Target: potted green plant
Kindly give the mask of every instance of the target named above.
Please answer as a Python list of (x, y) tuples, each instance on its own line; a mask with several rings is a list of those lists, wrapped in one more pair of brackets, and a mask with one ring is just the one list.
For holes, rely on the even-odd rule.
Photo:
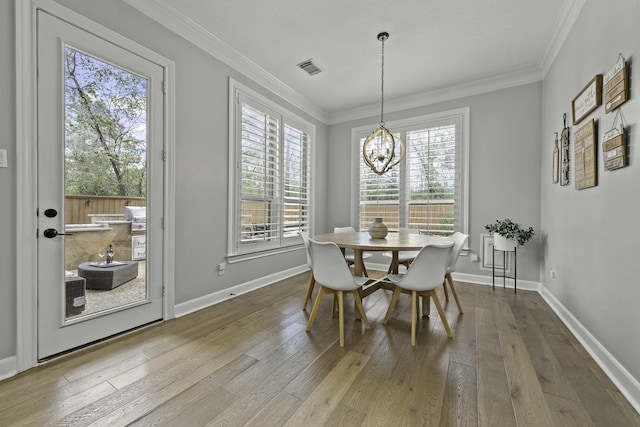
[(514, 222), (510, 219), (504, 219), (502, 220), (496, 220), (494, 223), (485, 225), (485, 227), (494, 237), (494, 245), (496, 249), (501, 250), (511, 251), (518, 245), (522, 246), (535, 235), (534, 230), (531, 226), (528, 229), (522, 228), (519, 224)]

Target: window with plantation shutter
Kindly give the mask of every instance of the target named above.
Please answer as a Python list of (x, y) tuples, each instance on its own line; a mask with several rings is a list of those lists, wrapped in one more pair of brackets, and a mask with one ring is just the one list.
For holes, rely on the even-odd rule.
[(406, 202), (408, 214), (407, 226), (435, 234), (452, 234), (454, 231), (456, 188), (456, 128), (454, 124), (445, 125), (409, 131), (406, 134), (407, 155), (406, 159), (407, 177), (407, 193)]
[(257, 253), (299, 244), (299, 232), (310, 230), (311, 193), (310, 152), (313, 135), (313, 126), (300, 119), (266, 99), (232, 81), (231, 95), (233, 104), (233, 131), (230, 165), (234, 165), (236, 171), (230, 192), (232, 211), (230, 215), (230, 234), (229, 255), (236, 255)]
[(375, 126), (353, 129), (354, 145), (360, 148), (353, 153), (358, 165), (358, 181), (353, 185), (357, 188), (356, 219), (362, 231), (367, 230), (374, 217), (382, 217), (391, 231), (407, 228), (418, 229), (423, 233), (449, 235), (456, 231), (467, 232), (468, 228), (468, 137), (469, 108), (465, 108), (436, 114), (386, 123), (387, 128), (404, 141), (406, 152), (402, 162), (386, 174), (379, 176), (366, 166), (362, 158), (362, 145), (366, 137)]

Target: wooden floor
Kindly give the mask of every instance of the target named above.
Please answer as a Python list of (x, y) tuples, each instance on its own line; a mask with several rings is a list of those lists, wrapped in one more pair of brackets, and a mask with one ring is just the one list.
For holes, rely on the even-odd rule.
[(53, 361), (0, 383), (0, 425), (211, 426), (501, 426), (640, 426), (640, 417), (536, 292), (506, 290), (457, 282), (465, 313), (460, 316), (453, 300), (445, 308), (455, 336), (449, 340), (433, 306), (431, 318), (421, 318), (415, 349), (410, 346), (410, 297), (403, 294), (387, 326), (381, 324), (392, 293), (379, 290), (363, 301), (372, 328), (366, 332), (361, 321), (355, 320), (352, 303), (347, 304), (345, 348), (338, 346), (338, 319), (330, 316), (331, 298), (326, 298), (310, 334), (304, 331), (309, 313), (300, 310), (308, 276), (303, 274), (192, 314), (156, 325)]

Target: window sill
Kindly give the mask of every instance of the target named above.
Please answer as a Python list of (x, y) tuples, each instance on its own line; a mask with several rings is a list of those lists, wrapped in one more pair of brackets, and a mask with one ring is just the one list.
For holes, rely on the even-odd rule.
[(283, 247), (256, 252), (247, 253), (239, 254), (231, 254), (227, 255), (227, 262), (230, 264), (238, 263), (242, 262), (266, 257), (300, 250), (305, 248), (303, 244), (299, 244), (297, 245)]

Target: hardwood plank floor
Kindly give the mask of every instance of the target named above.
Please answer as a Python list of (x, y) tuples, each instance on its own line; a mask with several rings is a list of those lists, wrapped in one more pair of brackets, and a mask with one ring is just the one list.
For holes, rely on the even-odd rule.
[(308, 272), (181, 318), (155, 325), (59, 358), (0, 383), (0, 425), (147, 426), (477, 426), (640, 426), (640, 417), (538, 294), (456, 282), (465, 314), (460, 315), (452, 299), (444, 308), (455, 338), (448, 339), (435, 308), (419, 321), (416, 348), (410, 346), (410, 295), (402, 295), (387, 326), (381, 325), (392, 294), (381, 290), (363, 300), (372, 329), (367, 331), (354, 314), (352, 300), (345, 304), (345, 348), (338, 344), (338, 317), (331, 318), (331, 298), (325, 299), (310, 333), (305, 332), (309, 312), (299, 310), (308, 282)]

